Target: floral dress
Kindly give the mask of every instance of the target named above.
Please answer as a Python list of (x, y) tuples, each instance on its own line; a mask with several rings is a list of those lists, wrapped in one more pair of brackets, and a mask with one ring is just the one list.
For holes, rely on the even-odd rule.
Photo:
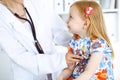
[(74, 37), (74, 38), (70, 40), (68, 48), (70, 49), (68, 50), (78, 55), (81, 55), (83, 57), (83, 61), (82, 59), (79, 63), (76, 63), (76, 66), (71, 77), (74, 79), (78, 77), (81, 73), (83, 73), (87, 65), (91, 55), (93, 53), (98, 54), (94, 52), (104, 52), (103, 58), (102, 59), (99, 65), (99, 66), (96, 71), (89, 80), (114, 80), (113, 71), (112, 56), (111, 57), (112, 50), (103, 39), (94, 37), (94, 38), (91, 39), (90, 37), (83, 38), (81, 39), (77, 37)]

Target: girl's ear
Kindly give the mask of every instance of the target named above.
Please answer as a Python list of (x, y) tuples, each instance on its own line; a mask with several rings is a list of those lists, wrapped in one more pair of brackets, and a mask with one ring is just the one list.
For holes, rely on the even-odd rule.
[(90, 24), (90, 20), (87, 18), (86, 20), (85, 18), (84, 28), (87, 29), (88, 28)]

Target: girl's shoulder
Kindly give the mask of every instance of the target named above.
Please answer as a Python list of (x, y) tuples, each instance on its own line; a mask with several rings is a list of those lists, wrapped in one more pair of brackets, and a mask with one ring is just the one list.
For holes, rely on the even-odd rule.
[(94, 52), (111, 52), (111, 49), (105, 40), (101, 38), (96, 38), (98, 37), (94, 38), (91, 38), (91, 51)]
[(92, 37), (91, 40), (91, 48), (93, 49), (102, 47), (106, 45), (106, 41), (101, 38), (96, 37)]
[(92, 37), (94, 38), (91, 38), (91, 44), (106, 44), (107, 45), (105, 40), (101, 38), (96, 37)]

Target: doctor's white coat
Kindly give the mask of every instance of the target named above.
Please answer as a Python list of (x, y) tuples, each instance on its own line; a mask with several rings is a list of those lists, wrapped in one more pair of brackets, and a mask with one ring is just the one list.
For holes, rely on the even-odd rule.
[[(45, 5), (45, 0), (24, 0), (24, 5), (27, 9), (31, 16), (35, 26), (36, 32), (37, 37), (44, 51), (45, 55), (43, 54), (39, 54), (34, 45), (34, 40), (30, 29), (30, 25), (29, 27), (24, 27), (22, 22), (19, 21), (4, 5), (0, 3), (0, 44), (6, 52), (12, 62), (12, 67), (14, 75), (14, 80), (46, 80), (46, 74), (49, 73), (54, 73), (61, 70), (66, 67), (65, 55), (67, 51), (68, 50), (64, 47), (58, 45), (62, 45), (67, 44), (68, 40), (72, 37), (71, 36), (67, 31), (67, 29), (64, 22), (55, 14), (50, 10), (47, 10), (47, 5)], [(53, 78), (55, 79), (55, 75)]]

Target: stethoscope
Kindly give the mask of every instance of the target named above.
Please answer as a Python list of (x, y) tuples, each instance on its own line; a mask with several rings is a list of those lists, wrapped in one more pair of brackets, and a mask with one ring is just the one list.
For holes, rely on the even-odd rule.
[(27, 9), (24, 7), (25, 10), (27, 14), (30, 19), (30, 20), (26, 18), (21, 17), (16, 13), (14, 13), (7, 7), (14, 15), (15, 16), (20, 19), (23, 20), (27, 21), (30, 25), (31, 27), (32, 33), (34, 40), (36, 49), (38, 50), (39, 54), (44, 54), (44, 52), (40, 44), (37, 39), (36, 34), (35, 28), (32, 18), (29, 13)]
[(33, 37), (35, 42), (35, 45), (37, 49), (40, 54), (44, 54), (44, 52), (40, 44), (37, 39), (36, 34), (35, 28), (32, 18), (29, 13), (27, 9), (24, 7), (24, 8), (27, 13), (27, 14), (30, 19), (29, 21), (27, 18), (23, 18), (21, 17), (16, 13), (13, 14), (18, 18), (26, 21), (30, 24), (32, 32)]

